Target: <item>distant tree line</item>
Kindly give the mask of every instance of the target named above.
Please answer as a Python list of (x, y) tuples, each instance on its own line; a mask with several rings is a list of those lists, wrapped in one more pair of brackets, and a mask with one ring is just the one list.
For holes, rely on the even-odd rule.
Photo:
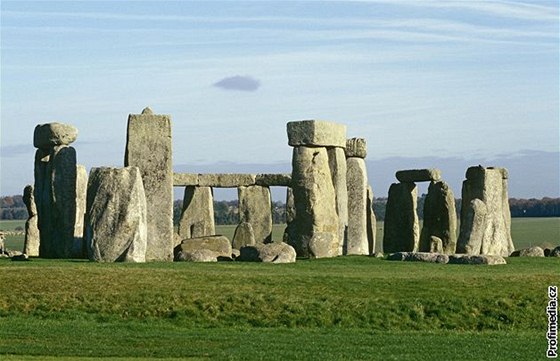
[[(550, 198), (546, 197), (541, 199), (524, 199), (510, 198), (509, 200), (511, 213), (512, 217), (560, 217), (560, 198)], [(27, 210), (23, 202), (21, 195), (0, 197), (0, 220), (24, 220), (28, 218)], [(238, 201), (234, 200), (232, 201), (214, 201), (214, 207), (215, 221), (217, 225), (231, 224), (235, 224), (239, 223)], [(281, 224), (285, 223), (285, 204), (281, 202), (272, 202), (272, 209), (273, 223), (277, 224)], [(387, 198), (375, 198), (373, 205), (374, 211), (378, 220), (384, 220)], [(176, 200), (174, 203), (174, 224), (178, 224), (182, 209), (182, 200)], [(423, 194), (418, 200), (417, 212), (421, 220), (423, 217), (423, 207), (426, 194)], [(456, 198), (456, 208), (459, 215), (461, 204), (461, 200)]]

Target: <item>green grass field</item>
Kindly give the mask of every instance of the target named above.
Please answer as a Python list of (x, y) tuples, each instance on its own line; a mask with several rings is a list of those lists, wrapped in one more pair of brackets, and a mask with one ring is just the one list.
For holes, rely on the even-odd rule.
[[(545, 359), (546, 341), (546, 287), (560, 284), (560, 259), (509, 258), (505, 266), (475, 266), (393, 262), (367, 257), (340, 257), (335, 259), (301, 260), (294, 264), (280, 265), (230, 262), (209, 264), (180, 263), (102, 264), (79, 260), (51, 260), (35, 259), (30, 262), (15, 262), (0, 258), (0, 360), (170, 360), (187, 359), (264, 360), (532, 360)], [(512, 236), (536, 242), (558, 244), (559, 219), (513, 219)], [(218, 232), (231, 236), (234, 226), (218, 227)], [(273, 238), (281, 237), (283, 226), (275, 226)], [(15, 246), (22, 242), (9, 239)], [(8, 229), (3, 221), (0, 228)]]

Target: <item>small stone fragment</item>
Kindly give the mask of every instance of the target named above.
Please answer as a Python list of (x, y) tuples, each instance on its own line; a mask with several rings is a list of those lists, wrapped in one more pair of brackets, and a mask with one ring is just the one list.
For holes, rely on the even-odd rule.
[(365, 158), (367, 154), (367, 144), (365, 138), (352, 138), (347, 140), (345, 152), (347, 158), (354, 157)]

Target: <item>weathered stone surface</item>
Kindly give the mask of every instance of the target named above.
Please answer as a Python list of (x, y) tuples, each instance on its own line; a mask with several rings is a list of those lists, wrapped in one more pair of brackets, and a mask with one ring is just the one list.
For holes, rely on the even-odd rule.
[[(468, 227), (464, 229), (462, 224), (469, 225), (468, 218), (470, 204), (473, 199), (478, 199), (485, 203), (486, 209), (484, 228), (482, 232), (481, 247), (477, 253), (491, 255), (500, 255), (506, 257), (514, 251), (514, 246), (511, 237), (510, 227), (511, 219), (509, 211), (509, 202), (507, 198), (507, 186), (506, 171), (502, 168), (486, 168), (479, 166), (469, 168), (466, 173), (466, 179), (463, 183), (462, 197), (461, 226), (460, 242), (463, 244), (469, 243), (469, 231)], [(463, 222), (464, 218), (468, 222)]]
[(443, 253), (443, 244), (442, 239), (436, 236), (431, 236), (430, 239), (429, 253)]
[(450, 255), (448, 264), (473, 264), (477, 265), (481, 264), (490, 265), (496, 265), (507, 264), (506, 260), (502, 256), (494, 255), (461, 255), (458, 254), (454, 255)]
[(262, 244), (251, 246), (245, 246), (240, 249), (240, 255), (235, 259), (238, 261), (254, 262), (281, 263), (294, 263), (296, 260), (296, 252), (294, 248), (287, 244), (283, 243), (271, 243), (267, 244)]
[(199, 186), (205, 186), (221, 188), (233, 188), (241, 186), (250, 186), (255, 184), (256, 180), (256, 174), (198, 174), (198, 182)]
[(403, 183), (418, 182), (430, 181), (437, 182), (441, 180), (441, 170), (433, 168), (435, 169), (423, 169), (405, 170), (401, 170), (396, 172), (396, 177), (399, 181)]
[(209, 236), (215, 234), (215, 227), (214, 212), (212, 188), (208, 187), (192, 186), (186, 186), (183, 201), (183, 208), (179, 224), (178, 232), (182, 239)]
[(0, 232), (0, 255), (4, 253), (6, 249), (5, 248), (5, 236), (3, 232)]
[(296, 217), (296, 212), (294, 200), (293, 191), (291, 187), (288, 186), (286, 196), (286, 223), (287, 225), (284, 231), (283, 238), (283, 242), (292, 245), (296, 243), (297, 226), (295, 221)]
[(216, 253), (216, 257), (226, 257), (230, 258), (232, 255), (232, 249), (230, 240), (226, 237), (222, 235), (215, 235), (212, 236), (193, 238), (183, 240), (179, 245), (175, 247), (174, 252), (176, 258), (180, 251), (184, 254), (188, 253), (192, 253), (199, 250), (208, 250), (212, 251)]
[(197, 186), (199, 183), (198, 178), (198, 174), (190, 173), (174, 173), (173, 176), (173, 185), (176, 186)]
[(200, 262), (218, 262), (218, 253), (208, 249), (199, 249), (191, 252), (185, 252), (179, 251), (175, 257), (174, 261)]
[(423, 262), (432, 263), (437, 263), (444, 264), (448, 263), (449, 259), (449, 255), (435, 253), (423, 252), (395, 252), (397, 253), (390, 254), (386, 260), (401, 261)]
[(355, 157), (347, 158), (347, 181), (348, 203), (348, 223), (347, 240), (346, 255), (365, 255), (369, 254), (369, 249), (367, 233), (367, 188), (368, 184), (366, 167), (364, 159)]
[(23, 252), (29, 256), (35, 257), (39, 256), (40, 236), (38, 226), (37, 207), (35, 202), (34, 189), (32, 185), (28, 185), (24, 188), (23, 195), (23, 201), (26, 206), (28, 214), (28, 218), (25, 225), (25, 233), (24, 248)]
[(50, 243), (50, 241), (46, 239), (51, 237), (51, 233), (52, 223), (51, 219), (52, 215), (51, 206), (52, 191), (51, 180), (51, 176), (50, 172), (52, 167), (49, 167), (50, 151), (46, 150), (38, 149), (35, 154), (34, 171), (34, 196), (37, 209), (37, 218), (40, 240), (44, 240)]
[(147, 239), (147, 205), (140, 170), (136, 167), (114, 168), (104, 168), (92, 168), (88, 182), (85, 227), (85, 234), (89, 260), (101, 262), (113, 262), (117, 261), (136, 262), (145, 262)]
[(481, 251), (482, 242), (484, 235), (484, 231), (486, 227), (486, 218), (487, 208), (484, 202), (476, 198), (471, 200), (467, 207), (462, 205), (462, 210), (460, 234), (457, 244), (456, 252), (471, 255), (478, 255)]
[(87, 188), (88, 180), (86, 168), (81, 165), (77, 165), (76, 174), (76, 212), (74, 230), (74, 241), (72, 253), (72, 256), (76, 258), (87, 258), (87, 247), (84, 237), (83, 239), (84, 229), (84, 218), (86, 211)]
[(289, 144), (291, 146), (308, 146), (337, 147), (346, 148), (346, 126), (344, 125), (331, 122), (316, 120), (304, 120), (302, 121), (293, 121), (287, 123), (287, 129)]
[(558, 246), (551, 250), (551, 251), (549, 255), (549, 257), (560, 257), (560, 246)]
[(328, 162), (327, 149), (299, 146), (294, 148), (292, 162), (293, 167), (292, 180), (292, 186), (296, 211), (296, 226), (294, 238), (290, 240), (298, 255), (305, 257), (319, 258), (326, 257), (334, 257), (338, 255), (339, 246), (338, 229), (338, 216), (336, 212), (336, 197)]
[(386, 208), (386, 212), (384, 226), (383, 251), (386, 253), (400, 252), (404, 251), (409, 252), (416, 252), (419, 247), (419, 224), (416, 210), (417, 206), (417, 186), (413, 183), (393, 183), (390, 187)]
[(33, 143), (35, 148), (45, 149), (49, 149), (55, 146), (64, 145), (69, 145), (77, 139), (78, 131), (76, 127), (66, 124), (54, 122), (55, 123), (40, 124), (35, 127)]
[(254, 232), (251, 223), (246, 222), (242, 222), (238, 224), (235, 230), (232, 242), (232, 247), (239, 250), (242, 246), (256, 245)]
[(545, 255), (544, 251), (541, 247), (535, 246), (534, 247), (530, 247), (522, 249), (518, 251), (513, 252), (510, 256), (529, 257), (545, 257)]
[(250, 186), (246, 187), (238, 187), (239, 213), (240, 222), (245, 222), (250, 223), (253, 229), (255, 241), (257, 243), (268, 243), (272, 241), (272, 220), (271, 199), (270, 190), (268, 187), (258, 186)]
[(365, 138), (350, 138), (352, 139), (347, 139), (345, 153), (348, 158), (352, 157), (365, 158), (367, 154), (367, 144)]
[(255, 180), (255, 185), (266, 186), (291, 186), (291, 174), (257, 174)]
[(371, 255), (375, 253), (376, 243), (376, 233), (377, 225), (376, 218), (373, 207), (373, 203), (374, 197), (373, 192), (371, 186), (368, 185), (367, 190), (366, 216), (367, 224), (367, 234), (369, 254)]
[(443, 248), (442, 253), (449, 254), (454, 254), (456, 250), (457, 236), (456, 237), (457, 227), (457, 217), (455, 205), (455, 200), (453, 192), (445, 182), (441, 181), (437, 182), (431, 182), (425, 200), (423, 211), (424, 218), (420, 241), (420, 250), (426, 252), (431, 250), (431, 236), (437, 237), (441, 240)]
[(169, 115), (154, 115), (150, 108), (145, 108), (141, 114), (130, 114), (128, 119), (127, 138), (125, 157), (125, 166), (136, 166), (140, 169), (144, 186), (148, 208), (148, 241), (146, 255), (146, 261), (171, 261), (173, 257), (173, 181), (172, 158), (171, 120)]
[(329, 161), (329, 165), (336, 198), (336, 209), (339, 223), (338, 226), (338, 230), (339, 246), (338, 255), (342, 255), (346, 253), (346, 247), (348, 224), (348, 201), (347, 178), (347, 168), (346, 157), (343, 149), (338, 147), (327, 148), (327, 153)]

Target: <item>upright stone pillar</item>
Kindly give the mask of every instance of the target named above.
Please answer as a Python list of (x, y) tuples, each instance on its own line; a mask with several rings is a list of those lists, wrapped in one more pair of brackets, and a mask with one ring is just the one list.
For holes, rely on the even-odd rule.
[(347, 140), (346, 148), (347, 166), (348, 217), (348, 222), (347, 245), (345, 254), (350, 255), (365, 255), (369, 254), (369, 249), (367, 233), (367, 190), (368, 184), (366, 167), (364, 159), (366, 155), (366, 141), (362, 138), (353, 138)]
[(419, 248), (419, 224), (416, 210), (417, 206), (417, 188), (415, 184), (407, 182), (408, 183), (394, 183), (390, 186), (386, 209), (384, 228), (383, 249), (385, 253), (402, 252), (400, 251), (411, 252), (416, 252)]
[(240, 222), (245, 222), (251, 224), (254, 233), (255, 243), (270, 243), (272, 240), (272, 221), (271, 196), (269, 187), (259, 186), (256, 185), (252, 186), (244, 186), (238, 187), (238, 192), (239, 210)]
[(461, 230), (458, 242), (457, 251), (463, 253), (508, 256), (514, 251), (514, 246), (511, 238), (509, 205), (507, 187), (508, 174), (506, 169), (500, 168), (476, 166), (468, 168), (466, 174), (466, 179), (463, 183), (461, 215)]
[(420, 240), (420, 251), (424, 252), (428, 252), (432, 249), (431, 245), (432, 237), (437, 237), (441, 240), (443, 253), (448, 254), (454, 254), (456, 250), (457, 234), (456, 236), (457, 226), (457, 218), (455, 206), (455, 200), (453, 192), (445, 182), (441, 181), (436, 182), (432, 181), (429, 186), (423, 209), (424, 220)]
[(84, 230), (84, 219), (86, 211), (87, 186), (88, 180), (86, 168), (82, 165), (77, 165), (76, 172), (76, 218), (74, 232), (73, 257), (80, 258), (87, 258), (87, 251), (85, 239), (83, 238)]
[(184, 195), (182, 212), (180, 220), (178, 232), (182, 239), (194, 238), (215, 235), (215, 225), (213, 201), (212, 187), (192, 186), (186, 186)]
[(296, 244), (296, 223), (295, 221), (296, 217), (295, 200), (294, 202), (293, 190), (291, 187), (287, 187), (286, 198), (286, 227), (284, 231), (283, 238), (283, 242), (292, 245)]
[(375, 253), (376, 245), (376, 237), (377, 223), (376, 218), (373, 207), (373, 200), (374, 198), (372, 188), (368, 184), (367, 191), (367, 204), (366, 208), (367, 228), (367, 235), (369, 250), (369, 254), (372, 255)]
[(33, 186), (28, 185), (24, 188), (23, 197), (23, 202), (25, 203), (28, 213), (28, 218), (25, 225), (25, 235), (24, 248), (23, 253), (29, 256), (34, 257), (40, 256), (39, 255), (40, 235), (38, 226), (37, 207), (35, 201), (34, 190)]
[(169, 115), (155, 115), (150, 108), (145, 108), (141, 114), (130, 114), (128, 119), (127, 138), (125, 157), (125, 166), (135, 166), (140, 169), (144, 186), (148, 212), (148, 240), (146, 254), (146, 261), (173, 261), (173, 184), (171, 123)]
[(345, 252), (347, 244), (348, 218), (348, 202), (347, 179), (347, 167), (345, 151), (343, 148), (337, 147), (329, 147), (327, 150), (332, 180), (335, 192), (336, 202), (336, 207), (339, 223), (338, 225), (339, 229), (339, 248), (338, 255), (343, 255)]
[(317, 258), (338, 256), (339, 250), (339, 225), (340, 221), (337, 211), (336, 195), (327, 152), (328, 147), (346, 148), (346, 126), (328, 122), (308, 120), (309, 121), (288, 122), (287, 127), (289, 144), (294, 147), (292, 162), (292, 184), (296, 214), (294, 233), (290, 241), (299, 256)]

